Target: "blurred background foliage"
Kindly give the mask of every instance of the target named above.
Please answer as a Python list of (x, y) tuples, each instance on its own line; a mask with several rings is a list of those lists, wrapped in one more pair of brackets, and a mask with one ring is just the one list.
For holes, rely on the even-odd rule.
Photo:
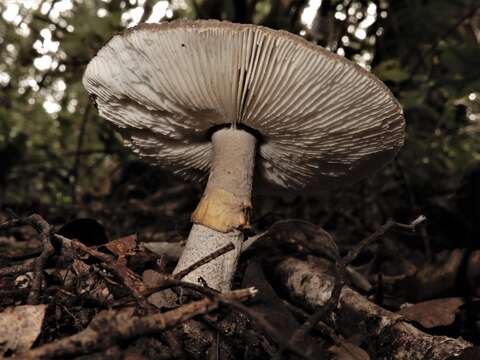
[[(403, 105), (407, 122), (407, 142), (397, 159), (375, 176), (319, 199), (305, 197), (292, 199), (260, 199), (254, 225), (260, 227), (284, 216), (300, 217), (355, 237), (393, 216), (401, 222), (425, 212), (435, 226), (427, 229), (434, 244), (444, 246), (450, 242), (471, 242), (479, 219), (480, 181), (476, 163), (480, 157), (480, 10), (479, 0), (131, 0), (2, 0), (0, 8), (0, 204), (18, 211), (60, 210), (64, 219), (82, 214), (100, 216), (98, 212), (117, 209), (118, 215), (107, 219), (111, 226), (145, 210), (137, 202), (161, 191), (156, 208), (166, 207), (168, 196), (175, 198), (163, 212), (143, 219), (144, 224), (161, 221), (188, 226), (188, 213), (194, 207), (200, 186), (189, 187), (139, 162), (121, 144), (120, 138), (98, 115), (81, 84), (81, 78), (87, 63), (112, 35), (140, 22), (168, 21), (178, 18), (214, 18), (246, 23), (255, 23), (296, 33), (358, 63), (374, 73), (387, 84)], [(130, 181), (128, 189), (121, 186)]]

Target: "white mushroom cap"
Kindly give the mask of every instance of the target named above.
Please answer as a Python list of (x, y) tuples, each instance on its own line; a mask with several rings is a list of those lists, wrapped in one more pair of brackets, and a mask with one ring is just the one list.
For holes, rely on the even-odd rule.
[(83, 80), (86, 89), (96, 100), (100, 115), (121, 129), (126, 143), (137, 153), (189, 179), (205, 179), (208, 174), (212, 151), (208, 130), (221, 125), (244, 126), (255, 130), (262, 136), (258, 146), (257, 175), (269, 183), (291, 189), (318, 188), (324, 190), (346, 183), (353, 182), (379, 168), (394, 156), (404, 141), (404, 120), (401, 107), (386, 86), (374, 76), (357, 65), (295, 35), (258, 26), (208, 20), (204, 21), (179, 21), (157, 24), (143, 24), (113, 37), (88, 65)]

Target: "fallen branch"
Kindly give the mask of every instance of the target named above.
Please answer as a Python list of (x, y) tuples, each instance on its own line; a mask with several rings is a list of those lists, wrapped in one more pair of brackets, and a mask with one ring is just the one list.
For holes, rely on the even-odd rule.
[[(343, 287), (340, 294), (337, 314), (338, 318), (336, 322), (339, 331), (347, 338), (353, 335), (361, 334), (370, 346), (371, 356), (375, 358), (404, 359), (421, 359), (440, 360), (459, 353), (472, 345), (460, 338), (456, 339), (443, 336), (434, 336), (424, 333), (405, 321), (402, 317), (384, 309), (371, 302), (355, 291), (348, 287)], [(294, 258), (286, 258), (275, 265), (274, 272), (282, 281), (280, 283), (289, 294), (292, 300), (299, 305), (314, 312), (325, 306), (331, 297), (335, 281), (334, 276), (330, 274), (327, 268), (318, 264), (313, 264)]]
[[(171, 328), (196, 316), (208, 313), (218, 308), (220, 303), (219, 298), (206, 298), (180, 307), (174, 310), (163, 313), (158, 313), (140, 317), (132, 315), (128, 312), (120, 312), (106, 311), (98, 315), (86, 329), (76, 334), (42, 346), (24, 353), (18, 354), (17, 358), (24, 360), (39, 359), (66, 358), (86, 354), (105, 349), (130, 339), (141, 336), (155, 334)], [(253, 288), (246, 288), (222, 294), (220, 298), (239, 301), (243, 301), (254, 296), (257, 291)]]

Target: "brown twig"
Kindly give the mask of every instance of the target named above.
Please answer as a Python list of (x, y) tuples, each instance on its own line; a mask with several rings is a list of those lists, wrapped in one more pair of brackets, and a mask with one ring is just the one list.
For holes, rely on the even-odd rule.
[(20, 226), (27, 225), (25, 219), (17, 218), (10, 220), (0, 224), (0, 231), (5, 230), (11, 229), (11, 228)]
[[(105, 349), (130, 339), (141, 336), (159, 333), (173, 327), (198, 315), (205, 314), (218, 308), (220, 301), (215, 298), (206, 298), (164, 313), (158, 313), (140, 317), (134, 316), (126, 312), (114, 312), (110, 311), (102, 313), (84, 330), (76, 334), (42, 346), (19, 355), (20, 359), (39, 359), (70, 358), (77, 355), (86, 354)], [(251, 297), (256, 293), (252, 287), (247, 289), (235, 290), (221, 296), (238, 301), (242, 301)]]
[(43, 280), (43, 273), (45, 265), (47, 260), (54, 251), (53, 247), (50, 242), (50, 238), (52, 229), (51, 227), (40, 215), (34, 214), (28, 218), (32, 225), (39, 233), (42, 244), (42, 251), (40, 255), (35, 259), (34, 266), (34, 275), (30, 292), (28, 297), (27, 304), (37, 304), (39, 300), (40, 293)]
[(145, 309), (152, 309), (142, 294), (146, 289), (140, 277), (127, 267), (125, 263), (117, 260), (112, 256), (90, 248), (77, 240), (71, 240), (55, 233), (55, 237), (62, 241), (65, 246), (69, 246), (90, 256), (100, 261), (99, 265), (111, 273), (120, 280), (123, 285), (130, 291), (140, 305)]
[(350, 264), (354, 260), (355, 260), (362, 251), (369, 245), (375, 242), (383, 235), (392, 228), (396, 227), (403, 230), (414, 231), (417, 226), (425, 221), (427, 217), (421, 215), (409, 224), (404, 224), (396, 222), (390, 219), (376, 231), (358, 243), (355, 247), (351, 249), (345, 257), (343, 257), (341, 261), (345, 266)]
[(230, 243), (215, 251), (203, 258), (192, 264), (183, 270), (175, 274), (174, 277), (177, 279), (181, 279), (191, 272), (203, 265), (206, 264), (220, 256), (234, 249), (234, 244)]
[(40, 255), (32, 261), (2, 269), (0, 269), (0, 275), (14, 274), (33, 270), (34, 274), (30, 291), (27, 302), (29, 304), (38, 304), (43, 279), (43, 272), (47, 259), (51, 256), (54, 251), (53, 247), (50, 242), (50, 238), (52, 230), (51, 226), (38, 214), (34, 214), (27, 217), (21, 218), (15, 218), (0, 225), (0, 230), (5, 230), (15, 227), (29, 225), (39, 234), (42, 245), (42, 251)]

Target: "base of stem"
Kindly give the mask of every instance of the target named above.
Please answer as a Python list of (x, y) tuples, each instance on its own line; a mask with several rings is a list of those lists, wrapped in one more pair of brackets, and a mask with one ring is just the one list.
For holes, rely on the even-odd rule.
[(232, 286), (233, 276), (235, 272), (241, 252), (244, 236), (240, 231), (233, 231), (226, 233), (219, 232), (199, 224), (193, 224), (190, 234), (181, 257), (174, 271), (174, 275), (192, 264), (206, 257), (215, 251), (231, 243), (233, 244), (234, 249), (216, 258), (194, 270), (185, 276), (182, 280), (193, 283), (202, 284), (201, 278), (205, 281), (208, 286), (222, 292), (229, 291)]

